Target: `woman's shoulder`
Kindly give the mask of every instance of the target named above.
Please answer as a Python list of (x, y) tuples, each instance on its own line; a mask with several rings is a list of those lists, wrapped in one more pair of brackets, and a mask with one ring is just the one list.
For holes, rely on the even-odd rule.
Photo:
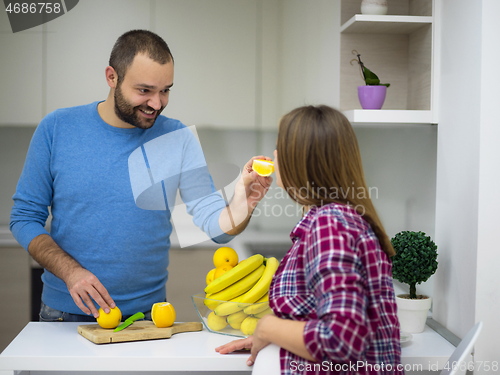
[(309, 211), (311, 222), (320, 221), (328, 221), (339, 224), (346, 228), (354, 228), (365, 229), (368, 224), (362, 215), (362, 212), (358, 212), (358, 209), (350, 205), (338, 203), (330, 203), (319, 207), (314, 207)]

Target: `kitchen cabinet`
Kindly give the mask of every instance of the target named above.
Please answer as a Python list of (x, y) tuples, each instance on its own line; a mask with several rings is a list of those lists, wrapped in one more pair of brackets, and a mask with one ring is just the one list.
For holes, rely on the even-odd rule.
[(1, 303), (0, 318), (0, 352), (2, 352), (30, 320), (30, 258), (27, 252), (16, 244), (14, 240), (9, 241), (5, 240), (4, 232), (0, 227), (0, 299)]
[[(2, 52), (0, 76), (8, 90), (2, 90), (0, 104), (3, 113), (0, 124), (37, 124), (44, 115), (58, 108), (88, 103), (105, 98), (109, 92), (103, 75), (111, 49), (117, 37), (127, 30), (145, 27), (158, 33), (170, 44), (176, 63), (175, 83), (166, 114), (179, 119), (189, 125), (227, 129), (275, 129), (280, 116), (298, 105), (324, 103), (339, 107), (353, 123), (437, 123), (436, 101), (438, 84), (436, 70), (438, 57), (435, 5), (439, 0), (402, 0), (389, 3), (389, 14), (385, 16), (360, 15), (360, 0), (342, 0), (319, 2), (313, 7), (303, 1), (221, 0), (158, 0), (145, 2), (140, 0), (89, 0), (80, 3), (67, 14), (39, 27), (12, 35), (6, 13), (0, 14)], [(362, 83), (358, 67), (349, 63), (354, 57), (351, 50), (357, 50), (368, 67), (374, 70), (382, 80), (391, 83), (383, 110), (375, 115), (360, 110), (356, 87)]]
[[(436, 107), (437, 89), (437, 79), (436, 68), (439, 55), (436, 47), (437, 35), (434, 13), (436, 0), (416, 0), (389, 2), (388, 15), (369, 15), (359, 14), (361, 1), (341, 0), (340, 55), (340, 108), (354, 125), (362, 123), (391, 124), (435, 124), (438, 120)], [(357, 86), (364, 84), (358, 64), (350, 61), (357, 58), (353, 50), (359, 53), (364, 64), (378, 75), (382, 83), (391, 83), (382, 111), (362, 110), (357, 97)]]
[[(299, 0), (281, 1), (276, 23), (279, 35), (278, 44), (277, 71), (278, 89), (276, 95), (278, 99), (278, 112), (280, 116), (299, 106), (325, 104), (338, 108), (339, 98), (340, 9), (340, 0), (330, 1), (317, 1), (311, 2)], [(277, 127), (276, 122), (272, 126)]]
[(155, 1), (155, 10), (152, 15), (154, 28), (169, 44), (175, 60), (175, 82), (170, 97), (170, 104), (166, 111), (170, 117), (178, 118), (188, 125), (205, 126), (223, 128), (254, 129), (256, 120), (256, 96), (260, 78), (257, 74), (256, 67), (260, 55), (257, 42), (258, 29), (258, 0), (213, 0), (207, 1), (193, 0), (175, 1)]
[(179, 119), (188, 125), (251, 129), (255, 128), (257, 78), (256, 74), (257, 38), (257, 0), (241, 0), (236, 3), (230, 0), (189, 0), (183, 1), (169, 0), (145, 1), (137, 0), (90, 0), (80, 3), (68, 14), (46, 24), (47, 33), (45, 51), (47, 63), (45, 72), (46, 92), (45, 114), (58, 108), (83, 104), (106, 98), (109, 88), (105, 81), (104, 73), (113, 44), (122, 33), (134, 29), (149, 29), (163, 37), (171, 49), (175, 60), (175, 77), (169, 105), (163, 114)]
[(76, 7), (63, 16), (45, 24), (46, 30), (46, 43), (45, 47), (46, 61), (45, 77), (46, 85), (45, 95), (46, 101), (45, 114), (59, 108), (85, 104), (106, 98), (109, 90), (105, 80), (105, 69), (108, 64), (110, 52), (117, 38), (125, 32), (132, 29), (143, 28), (150, 29), (151, 2), (147, 2), (139, 0), (87, 0), (78, 2)]
[(78, 3), (76, 7), (67, 13), (43, 25), (20, 32), (12, 33), (6, 12), (0, 12), (0, 43), (2, 50), (0, 57), (0, 78), (2, 82), (2, 89), (0, 95), (0, 126), (25, 125), (36, 126), (44, 115), (58, 108), (84, 104), (106, 98), (109, 89), (105, 81), (104, 70), (107, 65), (111, 49), (117, 37), (132, 28), (151, 28), (151, 3), (138, 0), (88, 0)]
[(43, 25), (24, 31), (12, 33), (7, 13), (3, 10), (0, 14), (0, 44), (1, 48), (0, 59), (0, 79), (2, 90), (0, 90), (0, 126), (18, 126), (31, 125), (39, 121), (43, 112), (43, 44)]

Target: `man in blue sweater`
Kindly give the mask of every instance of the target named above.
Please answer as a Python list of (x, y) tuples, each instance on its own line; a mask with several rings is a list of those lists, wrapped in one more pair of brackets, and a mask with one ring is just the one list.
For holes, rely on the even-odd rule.
[[(153, 303), (165, 300), (170, 236), (172, 231), (171, 214), (178, 191), (197, 226), (216, 242), (225, 243), (245, 228), (255, 207), (269, 189), (272, 179), (258, 176), (251, 168), (252, 159), (245, 165), (235, 188), (233, 199), (228, 205), (213, 186), (199, 142), (190, 130), (178, 121), (159, 115), (168, 103), (170, 90), (173, 85), (174, 60), (167, 44), (156, 34), (143, 30), (134, 30), (122, 35), (114, 45), (105, 74), (110, 90), (107, 100), (76, 107), (57, 110), (47, 115), (41, 122), (34, 133), (15, 194), (10, 226), (16, 239), (44, 269), (41, 320), (95, 321), (99, 305), (105, 312), (117, 305), (125, 317), (139, 311), (148, 312)], [(50, 213), (52, 217), (50, 232), (44, 228)]]

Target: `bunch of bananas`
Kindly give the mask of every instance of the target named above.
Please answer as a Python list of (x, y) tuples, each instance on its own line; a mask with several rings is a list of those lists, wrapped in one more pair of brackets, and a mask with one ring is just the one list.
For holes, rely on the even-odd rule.
[(273, 277), (279, 265), (279, 261), (274, 257), (265, 258), (262, 254), (256, 254), (243, 260), (226, 272), (209, 282), (205, 289), (205, 304), (211, 311), (207, 317), (207, 325), (211, 330), (220, 331), (228, 325), (232, 328), (240, 331), (245, 335), (252, 335), (260, 317), (273, 313), (268, 304), (268, 292)]

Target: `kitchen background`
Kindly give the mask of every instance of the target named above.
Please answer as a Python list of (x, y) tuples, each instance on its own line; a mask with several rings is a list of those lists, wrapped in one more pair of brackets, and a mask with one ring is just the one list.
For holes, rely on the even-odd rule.
[[(340, 54), (340, 8), (359, 9), (360, 0), (147, 0), (81, 0), (75, 8), (63, 16), (36, 28), (12, 34), (5, 12), (0, 14), (0, 210), (0, 352), (32, 317), (32, 293), (40, 273), (25, 251), (17, 246), (8, 231), (11, 201), (31, 136), (39, 120), (54, 109), (105, 99), (108, 92), (103, 72), (114, 40), (125, 31), (136, 28), (147, 28), (159, 33), (171, 47), (175, 60), (175, 83), (165, 115), (195, 126), (209, 165), (226, 162), (242, 166), (251, 156), (261, 154), (272, 156), (279, 117), (293, 108), (305, 104), (327, 104), (344, 109), (360, 108), (359, 104), (345, 101), (362, 81), (340, 90), (340, 70), (352, 69), (349, 74), (358, 75), (357, 67), (349, 65), (350, 55)], [(478, 319), (499, 326), (481, 307), (489, 306), (485, 296), (498, 292), (488, 277), (480, 279), (476, 267), (492, 267), (499, 260), (491, 258), (488, 217), (480, 210), (479, 191), (492, 198), (492, 184), (479, 184), (491, 178), (479, 173), (479, 162), (499, 152), (489, 141), (490, 122), (480, 126), (486, 114), (499, 117), (477, 101), (462, 103), (450, 73), (466, 66), (477, 93), (487, 91), (489, 86), (481, 79), (481, 69), (494, 69), (462, 55), (464, 45), (477, 50), (478, 40), (498, 55), (494, 42), (481, 36), (482, 25), (495, 25), (487, 16), (496, 5), (489, 1), (469, 2), (456, 0), (430, 0), (389, 0), (389, 13), (406, 14), (414, 6), (436, 10), (437, 36), (450, 37), (442, 51), (433, 44), (434, 54), (441, 52), (443, 61), (435, 68), (442, 72), (441, 95), (439, 124), (354, 125), (361, 149), (368, 184), (372, 189), (372, 197), (390, 236), (402, 230), (421, 230), (432, 236), (438, 244), (441, 256), (438, 274), (419, 287), (419, 291), (433, 295), (440, 309), (433, 316), (460, 337)], [(230, 244), (243, 254), (251, 251), (283, 253), (288, 245), (288, 233), (299, 217), (297, 208), (274, 184), (246, 231)], [(189, 296), (202, 290), (215, 245), (207, 242), (193, 246), (172, 249), (168, 297), (178, 310), (178, 319), (197, 320)], [(397, 69), (379, 67), (381, 79), (392, 83), (383, 109), (405, 108), (407, 98)], [(397, 42), (372, 53), (388, 53), (407, 41), (395, 64), (408, 62), (407, 36), (399, 36)], [(488, 332), (479, 343), (484, 357), (489, 359)], [(369, 44), (361, 52), (366, 64), (370, 61)], [(480, 61), (486, 61), (480, 50), (475, 56)], [(432, 91), (435, 103), (439, 91), (434, 87)], [(484, 294), (475, 290), (481, 285), (486, 288)], [(478, 226), (480, 219), (486, 224), (481, 231)], [(444, 13), (455, 16), (445, 21)], [(499, 203), (493, 197), (489, 204)]]

